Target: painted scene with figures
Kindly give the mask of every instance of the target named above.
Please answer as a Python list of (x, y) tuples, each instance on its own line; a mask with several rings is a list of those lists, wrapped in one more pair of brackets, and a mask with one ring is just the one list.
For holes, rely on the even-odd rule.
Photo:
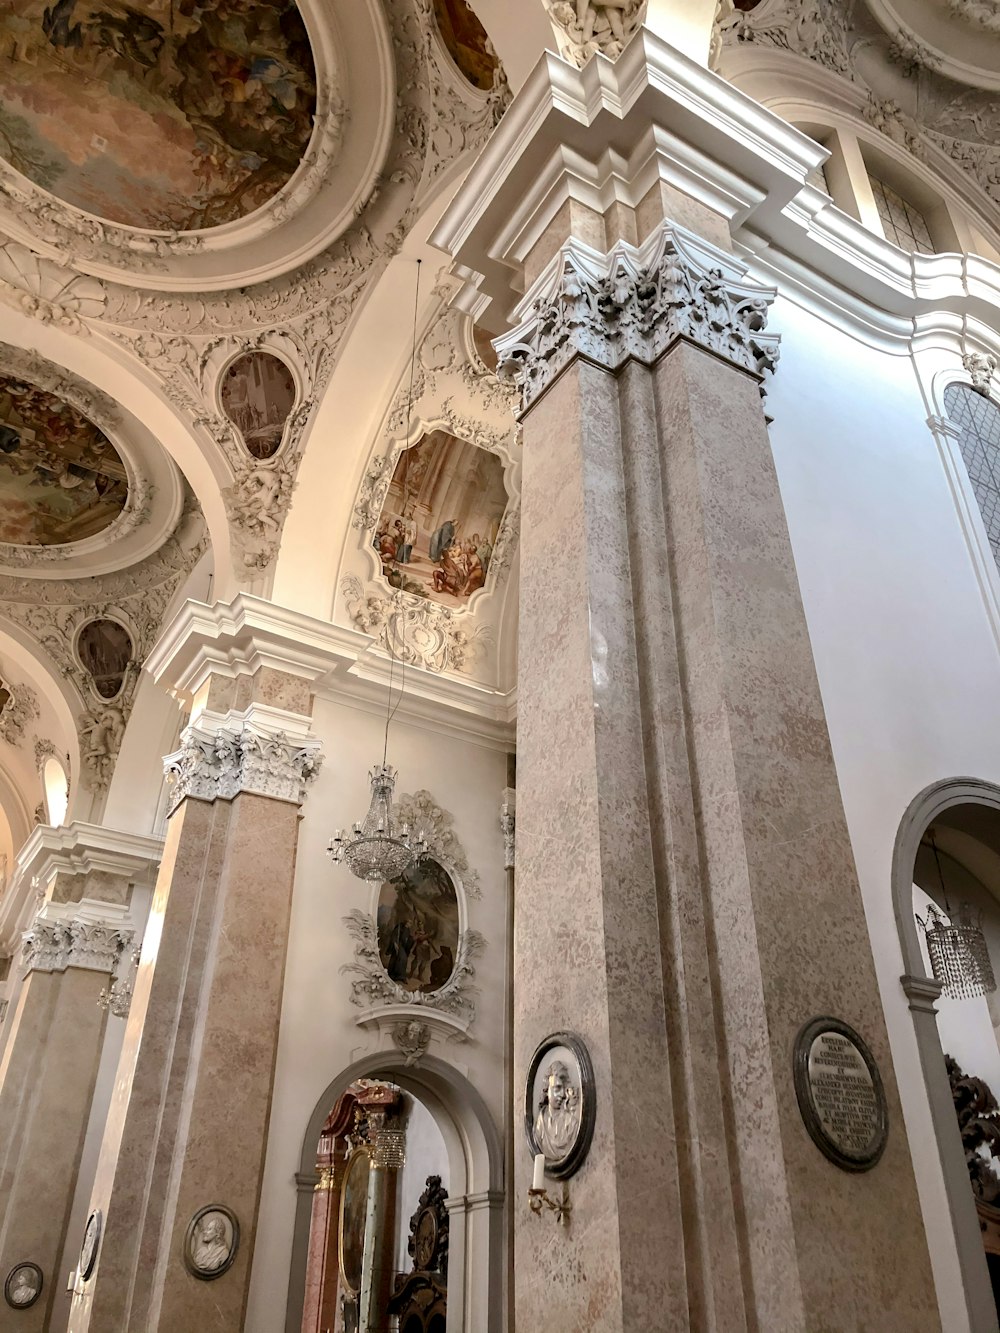
[(391, 586), (451, 606), (463, 605), (473, 593), (485, 585), (508, 500), (502, 462), (497, 455), (441, 430), (434, 430), (399, 455), (372, 542), (381, 560), (383, 572)]
[(73, 406), (49, 391), (12, 376), (0, 376), (0, 542), (42, 546), (69, 543), (92, 537), (109, 526), (123, 509), (129, 492), (125, 465), (108, 438)]
[(395, 880), (383, 884), (380, 892), (377, 915), (379, 950), (382, 963), (392, 981), (409, 991), (427, 993), (440, 989), (451, 977), (458, 948), (459, 928), (458, 900), (454, 883), (445, 868), (431, 857), (422, 857)]

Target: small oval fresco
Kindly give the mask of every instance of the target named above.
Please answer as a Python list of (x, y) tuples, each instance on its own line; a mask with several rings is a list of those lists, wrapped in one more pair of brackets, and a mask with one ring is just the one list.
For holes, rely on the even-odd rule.
[(134, 648), (130, 634), (119, 622), (104, 617), (87, 622), (80, 631), (77, 640), (77, 653), (82, 665), (91, 677), (95, 688), (102, 698), (111, 700), (120, 692), (129, 665), (133, 658)]
[(295, 383), (290, 369), (280, 358), (263, 351), (253, 351), (236, 358), (225, 371), (220, 388), (220, 396), (223, 410), (239, 431), (247, 450), (254, 459), (265, 460), (274, 456), (280, 447), (286, 422), (294, 407), (296, 394)]
[(456, 65), (468, 82), (480, 90), (487, 91), (493, 87), (499, 62), (486, 31), (466, 0), (434, 0), (435, 19), (445, 45)]
[(128, 485), (124, 462), (106, 436), (73, 406), (49, 392), (20, 379), (0, 374), (0, 542), (22, 545), (56, 545), (84, 540), (104, 530), (119, 516), (127, 501)]
[(439, 429), (430, 432), (401, 452), (396, 464), (372, 541), (381, 561), (383, 574), (392, 587), (451, 606), (459, 606), (484, 585), (508, 501), (502, 462), (496, 454)]
[(433, 857), (422, 857), (398, 878), (381, 886), (377, 911), (378, 942), (381, 962), (390, 978), (405, 990), (427, 994), (439, 990), (448, 982), (454, 970), (459, 934), (459, 906), (455, 885), (449, 873)]
[(153, 0), (10, 0), (0, 11), (0, 154), (18, 171), (68, 204), (110, 221), (142, 228), (177, 230), (211, 227), (239, 219), (267, 202), (292, 176), (310, 140), (316, 103), (314, 60), (301, 16), (292, 0)]

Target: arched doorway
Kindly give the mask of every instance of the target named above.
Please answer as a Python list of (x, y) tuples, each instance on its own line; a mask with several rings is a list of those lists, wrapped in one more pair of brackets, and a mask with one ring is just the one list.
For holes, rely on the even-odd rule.
[[(981, 914), (995, 970), (1000, 963), (1000, 787), (972, 778), (958, 778), (930, 785), (910, 804), (901, 823), (893, 854), (893, 903), (904, 963), (901, 983), (908, 998), (962, 1276), (969, 1326), (977, 1333), (994, 1333), (999, 1326), (984, 1241), (990, 1242), (981, 1199), (977, 1199), (970, 1176), (971, 1142), (964, 1143), (958, 1116), (958, 1079), (950, 1077), (946, 1056), (963, 1060), (974, 1079), (1000, 1080), (1000, 1007), (996, 997), (953, 1000), (941, 996), (941, 984), (932, 978), (918, 919), (929, 905), (944, 909), (966, 901)], [(990, 1162), (991, 1171), (1000, 1171), (1000, 1163)]]
[[(410, 1067), (403, 1055), (385, 1050), (357, 1061), (334, 1079), (312, 1110), (303, 1138), (285, 1333), (302, 1333), (307, 1307), (307, 1276), (310, 1319), (322, 1306), (323, 1291), (317, 1292), (317, 1272), (325, 1263), (327, 1308), (331, 1291), (342, 1301), (341, 1215), (352, 1193), (384, 1201), (380, 1235), (366, 1234), (360, 1242), (367, 1255), (356, 1263), (347, 1288), (350, 1309), (359, 1308), (362, 1283), (381, 1280), (387, 1329), (402, 1316), (420, 1333), (500, 1333), (502, 1309), (503, 1171), (501, 1140), (495, 1123), (479, 1094), (457, 1069), (429, 1054)], [(360, 1158), (375, 1147), (360, 1136), (350, 1137), (359, 1087), (381, 1085), (398, 1093), (385, 1124), (403, 1130), (403, 1166), (371, 1191)], [(448, 1224), (446, 1282), (442, 1282), (438, 1256), (416, 1243), (410, 1248), (410, 1222), (420, 1227), (421, 1212), (429, 1210)], [(316, 1204), (317, 1190), (329, 1192), (337, 1192), (336, 1208)], [(433, 1228), (429, 1217), (421, 1229), (425, 1238)], [(407, 1133), (410, 1139), (410, 1166), (405, 1165)], [(330, 1162), (324, 1183), (324, 1152)], [(387, 1301), (400, 1295), (390, 1313)]]

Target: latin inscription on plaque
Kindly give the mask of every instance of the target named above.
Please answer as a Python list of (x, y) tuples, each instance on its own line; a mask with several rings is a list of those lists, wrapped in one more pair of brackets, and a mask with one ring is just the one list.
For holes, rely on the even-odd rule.
[(875, 1061), (861, 1037), (844, 1023), (832, 1018), (815, 1019), (804, 1027), (796, 1040), (794, 1066), (796, 1092), (805, 1124), (816, 1143), (831, 1160), (848, 1170), (867, 1170), (877, 1162), (884, 1148), (887, 1132), (887, 1117), (884, 1093)]

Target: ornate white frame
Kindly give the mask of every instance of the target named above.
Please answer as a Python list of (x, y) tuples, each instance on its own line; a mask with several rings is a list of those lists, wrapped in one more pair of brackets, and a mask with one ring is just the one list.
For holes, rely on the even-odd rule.
[(355, 1019), (359, 1025), (386, 1028), (395, 1034), (401, 1023), (418, 1019), (434, 1033), (451, 1040), (463, 1040), (475, 1018), (474, 960), (482, 952), (486, 942), (480, 933), (469, 926), (468, 898), (480, 896), (478, 873), (470, 867), (464, 849), (452, 830), (453, 817), (437, 804), (429, 792), (422, 790), (412, 796), (403, 793), (394, 807), (399, 819), (409, 819), (415, 809), (425, 817), (417, 826), (427, 839), (426, 857), (435, 860), (448, 874), (455, 888), (459, 919), (458, 945), (451, 975), (443, 987), (431, 993), (410, 992), (392, 981), (382, 964), (377, 935), (377, 913), (382, 884), (372, 885), (368, 910), (354, 909), (342, 920), (355, 943), (354, 962), (341, 966), (341, 973), (355, 978), (351, 983), (350, 1003), (365, 1010)]

